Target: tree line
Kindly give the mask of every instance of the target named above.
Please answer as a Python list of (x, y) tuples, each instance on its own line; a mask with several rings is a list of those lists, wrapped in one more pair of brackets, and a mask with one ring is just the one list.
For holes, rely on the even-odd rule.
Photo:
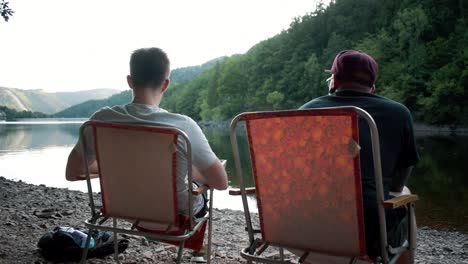
[(173, 82), (162, 101), (162, 107), (174, 112), (186, 114), (197, 120), (226, 120), (243, 111), (252, 111), (297, 108), (309, 100), (327, 93), (325, 79), (329, 76), (323, 70), (330, 68), (335, 55), (343, 49), (357, 49), (367, 52), (379, 62), (379, 76), (376, 83), (377, 93), (403, 103), (413, 111), (416, 120), (431, 124), (468, 125), (468, 26), (467, 19), (468, 1), (460, 0), (435, 1), (431, 0), (335, 0), (328, 7), (320, 3), (315, 10), (302, 17), (295, 18), (288, 29), (269, 39), (258, 43), (245, 54), (232, 56), (218, 61), (210, 68), (189, 81)]
[[(98, 100), (90, 100), (70, 107), (52, 115), (51, 117), (72, 118), (78, 118), (76, 117), (84, 118), (88, 117), (100, 108), (108, 106), (121, 105), (129, 103), (132, 99), (132, 94), (131, 90), (127, 90), (120, 93), (113, 95), (109, 98)], [(211, 68), (216, 62), (224, 59), (224, 57), (220, 57), (211, 60), (201, 65), (192, 66), (180, 68), (176, 69), (172, 71), (170, 77), (171, 81), (177, 85), (177, 83), (185, 83), (190, 81), (207, 69)]]
[(48, 115), (41, 112), (36, 112), (28, 111), (22, 110), (24, 111), (18, 111), (14, 109), (9, 108), (5, 106), (0, 106), (0, 120), (4, 120), (11, 121), (21, 118), (44, 118), (48, 117)]

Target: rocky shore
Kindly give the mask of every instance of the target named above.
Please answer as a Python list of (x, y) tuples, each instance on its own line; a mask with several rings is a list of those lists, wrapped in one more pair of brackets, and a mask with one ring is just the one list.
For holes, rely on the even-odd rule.
[[(41, 257), (36, 244), (42, 235), (57, 226), (64, 226), (83, 227), (82, 220), (89, 216), (88, 198), (85, 193), (64, 189), (52, 188), (41, 185), (37, 186), (8, 180), (0, 176), (0, 263), (49, 263)], [(426, 227), (421, 227), (418, 231), (418, 247), (416, 263), (468, 263), (468, 235), (462, 233), (432, 230)], [(215, 209), (214, 213), (213, 254), (215, 263), (245, 263), (239, 256), (239, 251), (248, 244), (244, 228), (244, 219), (242, 211), (222, 210)], [(176, 254), (174, 247), (159, 243), (151, 242), (141, 237), (135, 237), (129, 236), (130, 244), (126, 251), (120, 255), (121, 263), (171, 263)], [(90, 259), (87, 263), (113, 263), (113, 257), (108, 257), (104, 259)], [(183, 257), (184, 263), (190, 263), (191, 254), (187, 251)]]

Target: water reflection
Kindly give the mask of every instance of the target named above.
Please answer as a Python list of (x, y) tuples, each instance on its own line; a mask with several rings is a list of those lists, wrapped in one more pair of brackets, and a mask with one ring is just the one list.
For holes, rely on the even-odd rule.
[[(408, 184), (414, 193), (417, 193), (420, 197), (416, 207), (419, 225), (440, 228), (455, 228), (461, 231), (468, 232), (468, 178), (464, 175), (468, 168), (468, 159), (465, 155), (468, 151), (468, 136), (425, 136), (417, 137), (417, 143), (421, 158)], [(79, 123), (39, 124), (21, 123), (23, 124), (0, 123), (0, 176), (4, 176), (10, 179), (23, 180), (30, 183), (61, 187), (85, 191), (87, 186), (82, 182), (66, 182), (64, 173), (67, 156), (78, 137)], [(231, 145), (227, 130), (205, 128), (204, 131), (214, 150), (220, 158), (227, 159), (227, 170), (229, 177), (229, 185), (235, 188), (239, 185), (235, 169)], [(250, 163), (248, 157), (248, 144), (245, 136), (239, 135), (238, 137), (243, 173), (250, 177), (247, 186), (253, 186)], [(215, 207), (242, 210), (240, 197), (231, 197), (225, 192), (216, 192)], [(94, 182), (94, 190), (99, 191), (98, 183)], [(255, 209), (254, 203), (250, 200), (251, 208)]]
[(12, 151), (18, 151), (32, 149), (38, 149), (55, 146), (71, 145), (76, 143), (80, 123), (22, 123), (18, 124), (12, 123), (0, 123), (0, 154)]
[(418, 223), (440, 228), (455, 228), (468, 233), (468, 177), (465, 176), (468, 169), (468, 137), (464, 136), (426, 136), (417, 138), (417, 144), (421, 159), (416, 168), (409, 182), (411, 189), (421, 197), (417, 204)]
[[(203, 130), (208, 139), (213, 150), (220, 159), (224, 159), (228, 160), (226, 168), (227, 172), (229, 176), (229, 185), (233, 187), (239, 187), (239, 182), (236, 173), (232, 149), (230, 141), (229, 133), (227, 129), (221, 129), (205, 128)], [(239, 152), (241, 159), (241, 166), (243, 173), (248, 177), (244, 177), (247, 179), (246, 186), (254, 186), (253, 180), (251, 174), (251, 165), (250, 163), (247, 138), (243, 132), (241, 127), (237, 131), (237, 137)]]
[[(84, 181), (76, 182), (69, 182), (65, 180), (65, 167), (69, 153), (77, 141), (79, 132), (79, 128), (82, 122), (63, 123), (51, 122), (43, 122), (39, 123), (29, 122), (18, 123), (10, 122), (2, 122), (0, 125), (0, 175), (13, 180), (20, 180), (34, 184), (44, 184), (52, 187), (67, 188), (73, 190), (86, 191), (87, 187)], [(227, 208), (235, 210), (241, 210), (243, 209), (240, 197), (233, 197), (228, 195), (228, 191), (215, 192), (214, 207), (219, 208)], [(227, 153), (230, 151), (226, 149), (226, 144), (217, 134), (213, 136), (213, 141), (220, 143), (220, 147)], [(92, 180), (93, 191), (100, 191), (98, 180)], [(232, 155), (228, 158), (228, 166), (233, 166)], [(257, 206), (250, 201), (251, 206), (254, 210)], [(234, 171), (228, 168), (232, 172), (228, 175), (234, 175)], [(226, 157), (222, 152), (219, 157)]]

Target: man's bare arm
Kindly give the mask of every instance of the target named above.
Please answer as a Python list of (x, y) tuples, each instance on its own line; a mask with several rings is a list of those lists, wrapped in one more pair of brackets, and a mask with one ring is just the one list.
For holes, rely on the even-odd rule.
[(390, 190), (390, 191), (395, 192), (402, 192), (403, 189), (412, 171), (413, 167), (414, 166), (410, 166), (410, 167), (398, 169), (392, 179), (392, 184)]
[(203, 171), (199, 171), (196, 167), (192, 166), (192, 180), (202, 184), (206, 184), (212, 188), (219, 190), (223, 190), (227, 189), (228, 185), (227, 174), (223, 165), (220, 160), (216, 160), (209, 168)]
[[(83, 163), (83, 158), (80, 153), (79, 153), (73, 148), (68, 158), (68, 160), (66, 168), (66, 180), (71, 181), (83, 180), (86, 178), (82, 175), (86, 172), (84, 172)], [(98, 174), (98, 169), (97, 162), (94, 160), (88, 163), (88, 165), (90, 174)]]

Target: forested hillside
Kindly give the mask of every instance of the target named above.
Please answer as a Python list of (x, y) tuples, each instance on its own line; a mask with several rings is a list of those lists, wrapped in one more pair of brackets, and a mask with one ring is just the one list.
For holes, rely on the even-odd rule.
[(464, 0), (433, 1), (429, 0), (336, 0), (326, 7), (322, 5), (308, 15), (294, 20), (288, 29), (275, 36), (256, 45), (245, 54), (233, 56), (218, 62), (209, 70), (203, 72), (191, 82), (173, 85), (168, 91), (161, 105), (171, 111), (187, 114), (198, 120), (228, 120), (241, 111), (297, 108), (310, 99), (327, 93), (325, 82), (327, 75), (323, 70), (329, 68), (336, 53), (344, 49), (360, 49), (370, 54), (379, 62), (380, 72), (376, 85), (377, 93), (389, 97), (405, 104), (414, 112), (417, 120), (433, 124), (468, 125), (468, 24), (467, 19), (468, 1)]
[(201, 65), (191, 66), (173, 69), (170, 75), (171, 84), (182, 83), (190, 81), (196, 77), (202, 72), (210, 68), (218, 62), (220, 62), (227, 58), (226, 56), (222, 57), (221, 57), (213, 59)]
[[(120, 105), (129, 103), (132, 99), (132, 94), (130, 90), (128, 90), (112, 96), (108, 98), (99, 100), (90, 100), (70, 107), (53, 115), (55, 117), (73, 118), (76, 117), (89, 117), (93, 113), (99, 109), (103, 107), (108, 106)], [(174, 69), (171, 73), (170, 79), (171, 81), (171, 90), (175, 87), (190, 81), (197, 76), (202, 72), (212, 67), (218, 62), (222, 62), (226, 57), (221, 57), (209, 61), (201, 65), (187, 67)]]

